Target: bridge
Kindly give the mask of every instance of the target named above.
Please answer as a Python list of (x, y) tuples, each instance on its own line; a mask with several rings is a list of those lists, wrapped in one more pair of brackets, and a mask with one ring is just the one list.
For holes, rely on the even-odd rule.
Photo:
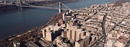
[[(56, 7), (36, 6), (36, 5), (31, 5), (31, 4), (26, 3), (25, 1), (22, 0), (12, 0), (11, 2), (10, 0), (0, 0), (0, 4), (6, 4), (6, 5), (16, 5), (16, 6), (19, 6), (21, 8), (21, 11), (23, 7), (31, 7), (31, 8), (47, 8), (47, 9), (55, 9), (55, 10), (59, 10), (59, 13), (61, 13), (62, 12), (62, 10), (72, 10), (67, 6), (65, 4), (60, 2), (58, 3), (59, 4), (59, 8), (56, 8)], [(66, 8), (62, 8), (62, 6), (66, 7)], [(66, 9), (66, 8), (68, 8)]]

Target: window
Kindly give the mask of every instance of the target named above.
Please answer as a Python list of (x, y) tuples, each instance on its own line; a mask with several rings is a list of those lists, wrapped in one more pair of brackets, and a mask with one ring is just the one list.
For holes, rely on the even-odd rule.
[(84, 36), (86, 36), (86, 32), (84, 32)]

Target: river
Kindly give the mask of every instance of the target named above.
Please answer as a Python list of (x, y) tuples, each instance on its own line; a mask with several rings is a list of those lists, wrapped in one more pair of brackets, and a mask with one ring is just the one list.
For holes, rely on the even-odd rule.
[[(51, 17), (56, 15), (58, 12), (58, 10), (54, 10), (42, 8), (27, 8), (29, 9), (24, 9), (21, 11), (6, 12), (1, 14), (0, 15), (0, 38), (2, 38), (7, 37), (12, 35), (17, 34), (28, 31), (29, 30), (33, 28), (41, 26), (47, 23)], [(81, 1), (69, 3), (65, 3), (66, 5), (72, 9), (76, 9), (85, 8), (87, 6), (88, 7), (94, 4), (100, 4), (109, 3), (117, 0), (84, 0), (86, 1)], [(58, 5), (54, 5), (56, 6), (50, 6), (53, 7), (58, 7)]]

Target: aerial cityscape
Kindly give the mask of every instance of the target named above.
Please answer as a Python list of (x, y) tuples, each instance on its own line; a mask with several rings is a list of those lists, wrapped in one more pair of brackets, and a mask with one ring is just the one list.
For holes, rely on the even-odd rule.
[(130, 47), (130, 0), (0, 0), (0, 43), (0, 47)]

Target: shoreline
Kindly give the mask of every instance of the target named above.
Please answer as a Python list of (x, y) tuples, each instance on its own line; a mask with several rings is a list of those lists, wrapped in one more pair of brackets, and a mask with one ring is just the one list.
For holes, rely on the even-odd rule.
[[(30, 37), (36, 36), (40, 35), (35, 33), (40, 32), (40, 28), (41, 29), (47, 26), (55, 23), (58, 22), (58, 21), (61, 17), (62, 14), (66, 12), (62, 12), (62, 13), (59, 14), (59, 13), (56, 15), (52, 17), (51, 18), (48, 22), (48, 23), (45, 24), (39, 27), (33, 28), (29, 30), (26, 32), (18, 34), (13, 35), (2, 39), (0, 39), (0, 46), (1, 47), (1, 45), (5, 46), (7, 45), (11, 46), (13, 45), (9, 45), (12, 44), (12, 42), (17, 41), (21, 41), (19, 42), (25, 41), (30, 41), (25, 38)], [(9, 42), (9, 44), (6, 44), (4, 43)], [(30, 35), (30, 33), (31, 33), (31, 34)], [(29, 35), (28, 36), (28, 34), (29, 34)], [(23, 39), (23, 40), (22, 41), (22, 39)], [(24, 43), (25, 42), (23, 42), (23, 43)], [(3, 44), (1, 44), (1, 43), (2, 43)]]
[[(33, 35), (34, 33), (40, 32), (40, 29), (41, 29), (49, 25), (56, 23), (58, 19), (60, 19), (61, 18), (61, 14), (66, 12), (62, 12), (62, 13), (56, 15), (56, 16), (51, 17), (51, 19), (48, 21), (49, 22), (41, 26), (42, 27), (34, 28), (26, 32), (20, 34), (17, 34), (10, 37), (9, 38), (8, 37), (3, 39), (0, 39), (0, 43), (2, 43), (3, 42), (6, 43), (6, 41), (9, 41), (10, 44), (12, 42), (17, 40), (17, 41), (26, 41), (26, 40), (21, 40), (24, 39), (24, 36), (23, 37), (21, 37), (22, 35), (28, 35), (29, 34), (29, 36)], [(41, 34), (37, 34), (33, 36), (41, 35)], [(0, 45), (8, 45), (8, 44), (0, 44)], [(33, 34), (30, 35), (30, 33), (33, 33)], [(29, 40), (27, 40), (28, 42)], [(1, 40), (4, 40), (4, 41)], [(26, 38), (26, 37), (25, 37)], [(37, 37), (36, 37), (37, 38)], [(21, 39), (20, 38), (21, 38)], [(19, 40), (20, 39), (20, 40)], [(4, 41), (5, 41), (5, 42)], [(24, 42), (23, 42), (24, 43)]]
[(6, 12), (19, 10), (19, 7), (15, 5), (0, 5), (0, 13), (2, 13)]

